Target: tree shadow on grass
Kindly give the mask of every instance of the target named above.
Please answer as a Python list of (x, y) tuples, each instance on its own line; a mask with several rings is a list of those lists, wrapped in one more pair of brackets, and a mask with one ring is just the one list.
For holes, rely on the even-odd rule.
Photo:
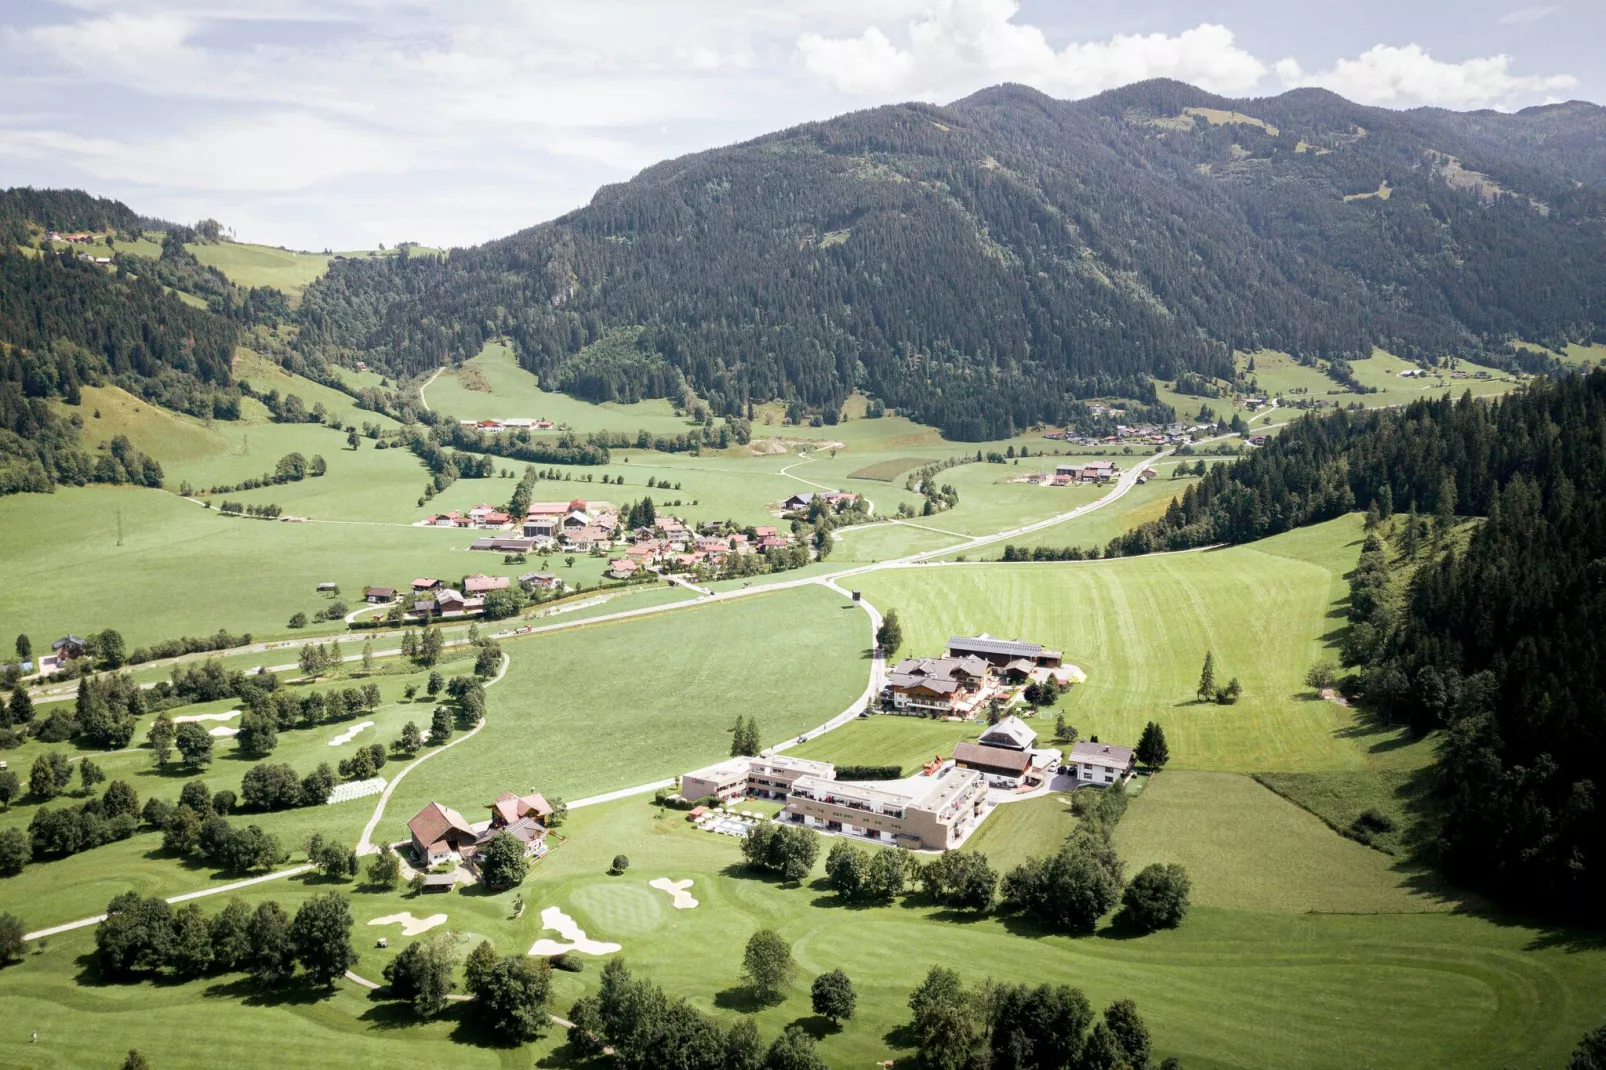
[(782, 1001), (778, 999), (766, 1001), (761, 999), (746, 985), (732, 987), (716, 993), (713, 1000), (715, 1007), (724, 1010), (730, 1010), (745, 1014), (756, 1013)]
[(823, 1015), (813, 1014), (795, 1019), (788, 1025), (800, 1028), (816, 1041), (822, 1040), (826, 1037), (843, 1031), (842, 1025)]
[(334, 994), (334, 989), (315, 986), (301, 981), (293, 981), (279, 986), (265, 986), (247, 976), (242, 976), (226, 981), (220, 981), (207, 987), (203, 992), (203, 997), (211, 999), (235, 999), (248, 1006), (274, 1007), (285, 1006), (309, 1006), (326, 1000)]
[[(555, 1068), (555, 1070), (570, 1070), (574, 1068), (594, 1066), (613, 1066), (611, 1057), (604, 1055), (587, 1055), (571, 1043), (566, 1042), (534, 1062), (535, 1066), (541, 1068)], [(553, 1023), (549, 1029), (549, 1033), (562, 1028)]]
[(919, 1038), (911, 1023), (905, 1022), (894, 1027), (883, 1034), (883, 1039), (890, 1048), (910, 1050), (918, 1047)]

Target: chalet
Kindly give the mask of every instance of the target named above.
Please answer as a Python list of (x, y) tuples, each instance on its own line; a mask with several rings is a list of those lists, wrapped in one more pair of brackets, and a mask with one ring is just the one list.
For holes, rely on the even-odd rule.
[(955, 764), (962, 768), (974, 770), (982, 775), (991, 787), (1013, 788), (1018, 786), (1031, 768), (1031, 752), (1022, 750), (960, 741), (954, 748), (953, 757)]
[(635, 561), (628, 558), (611, 560), (606, 574), (617, 579), (626, 579), (633, 578), (641, 573), (643, 567)]
[(538, 418), (532, 423), (532, 428), (536, 430), (551, 430), (554, 425), (552, 421)]
[(429, 592), (439, 590), (442, 586), (442, 580), (431, 578), (416, 578), (412, 583), (411, 588), (416, 593)]
[(376, 604), (387, 603), (394, 600), (396, 595), (395, 589), (387, 587), (377, 587), (372, 586), (364, 588), (364, 601)]
[(978, 741), (981, 745), (1021, 751), (1030, 751), (1036, 740), (1036, 732), (1016, 716), (1009, 716), (999, 721), (980, 736)]
[(555, 590), (562, 586), (556, 574), (531, 572), (522, 574), (518, 578), (521, 587), (528, 591), (545, 590)]
[(644, 565), (654, 562), (664, 553), (667, 548), (664, 544), (655, 539), (647, 539), (632, 543), (626, 551), (627, 558)]
[(1075, 776), (1078, 785), (1112, 785), (1131, 776), (1134, 768), (1134, 752), (1132, 748), (1091, 742), (1076, 742), (1069, 757), (1064, 764), (1065, 770)]
[(63, 663), (79, 657), (87, 656), (89, 649), (89, 644), (87, 640), (70, 633), (52, 643), (52, 649), (58, 663)]
[(1013, 684), (1022, 684), (1028, 681), (1032, 672), (1036, 667), (1035, 662), (1022, 658), (1015, 658), (1005, 664), (1002, 668), (1002, 673), (1006, 680)]
[(319, 593), (334, 593), (338, 592), (339, 588), (338, 584), (334, 582), (324, 582), (317, 584), (316, 589)]
[(983, 659), (972, 657), (910, 658), (902, 660), (888, 675), (882, 698), (898, 713), (933, 716), (968, 715), (973, 709), (987, 675), (987, 664)]
[(553, 808), (541, 794), (533, 792), (527, 796), (518, 796), (510, 792), (504, 792), (488, 807), (491, 811), (491, 829), (497, 829), (506, 827), (532, 814), (538, 820), (543, 822), (553, 813)]
[(790, 539), (772, 535), (763, 538), (759, 544), (759, 549), (763, 551), (783, 549), (790, 545)]
[(564, 531), (575, 530), (591, 526), (591, 516), (582, 508), (571, 508), (571, 510), (562, 517), (561, 526)]
[(472, 848), (479, 835), (459, 813), (432, 800), (408, 824), (413, 852), (419, 863), (425, 866), (432, 866), (448, 860), (460, 860), (465, 849)]
[(1264, 446), (1269, 440), (1269, 436), (1261, 434), (1252, 436), (1249, 440), (1252, 446)]
[(754, 528), (754, 537), (760, 540), (776, 537), (778, 533), (776, 528), (772, 526), (759, 526)]
[(464, 577), (464, 592), (468, 595), (483, 595), (492, 591), (505, 590), (511, 585), (508, 577), (496, 577), (480, 574)]
[(566, 530), (562, 537), (562, 542), (567, 548), (582, 552), (588, 552), (594, 549), (605, 550), (611, 547), (612, 543), (611, 533), (599, 527), (588, 526), (582, 528)]
[(468, 606), (468, 599), (461, 593), (454, 589), (444, 588), (436, 592), (433, 602), (433, 611), (441, 614), (466, 612)]
[(1047, 649), (1038, 644), (1018, 640), (1000, 640), (983, 633), (976, 637), (950, 636), (948, 650), (950, 658), (979, 657), (991, 665), (1002, 667), (1017, 659), (1023, 659), (1041, 667), (1059, 667), (1062, 657), (1061, 652)]

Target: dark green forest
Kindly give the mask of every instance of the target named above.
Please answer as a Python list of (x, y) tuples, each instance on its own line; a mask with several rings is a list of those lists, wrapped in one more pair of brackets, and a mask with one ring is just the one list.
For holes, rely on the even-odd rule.
[[(1606, 370), (1561, 381), (1536, 380), (1528, 389), (1489, 404), (1464, 398), (1415, 402), (1401, 410), (1306, 416), (1260, 450), (1233, 464), (1217, 466), (1173, 503), (1165, 517), (1111, 543), (1110, 554), (1250, 540), (1366, 506), (1376, 522), (1395, 518), (1400, 535), (1394, 552), (1412, 562), (1427, 549), (1431, 558), (1417, 569), (1403, 606), (1377, 595), (1386, 584), (1390, 553), (1370, 539), (1354, 577), (1344, 661), (1358, 670), (1353, 685), (1378, 715), (1420, 731), (1446, 730), (1437, 763), (1448, 814), (1441, 845), (1444, 863), (1457, 876), (1523, 906), (1576, 914), (1606, 897), (1606, 820), (1599, 803), (1600, 770), (1606, 761), (1606, 726), (1601, 705), (1606, 689), (1606, 607)], [(1476, 518), (1469, 538), (1457, 537), (1459, 519)]]
[(73, 191), (13, 189), (0, 196), (0, 290), (0, 493), (51, 490), (57, 483), (120, 482), (160, 486), (161, 468), (125, 442), (113, 442), (111, 451), (93, 456), (78, 448), (78, 425), (47, 403), (53, 399), (77, 405), (84, 385), (113, 384), (154, 404), (208, 418), (236, 419), (239, 395), (229, 372), (241, 320), (287, 312), (281, 295), (237, 291), (218, 276), (213, 310), (193, 309), (162, 287), (182, 275), (200, 280), (199, 267), (180, 246), (161, 262), (124, 257), (111, 269), (80, 259), (74, 252), (20, 252), (14, 240), (29, 240), (30, 228), (138, 231), (143, 221), (124, 205)]
[[(361, 358), (402, 377), (470, 356), (490, 337), (512, 338), (522, 363), (550, 385), (596, 401), (675, 395), (686, 380), (722, 415), (743, 416), (750, 401), (780, 398), (831, 419), (854, 388), (960, 439), (982, 440), (1075, 415), (1074, 399), (1114, 395), (1153, 400), (1150, 376), (1231, 376), (1231, 351), (1275, 347), (1305, 360), (1364, 360), (1375, 345), (1423, 362), (1459, 354), (1509, 364), (1512, 340), (1555, 343), (1606, 336), (1606, 152), (1601, 108), (1573, 103), (1508, 115), (1371, 109), (1313, 89), (1255, 101), (1229, 101), (1164, 80), (1066, 103), (1014, 85), (993, 88), (945, 107), (914, 104), (878, 108), (663, 163), (599, 192), (585, 209), (494, 243), (436, 258), (345, 261), (308, 290), (299, 314), (303, 350), (337, 360)], [(1188, 106), (1247, 112), (1278, 130), (1185, 115)], [(1344, 200), (1389, 184), (1391, 197)]]

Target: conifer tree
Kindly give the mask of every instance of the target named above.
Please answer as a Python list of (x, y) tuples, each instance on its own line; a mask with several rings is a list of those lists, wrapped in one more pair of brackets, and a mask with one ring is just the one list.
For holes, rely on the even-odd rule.
[(1168, 747), (1163, 730), (1156, 722), (1150, 721), (1145, 726), (1135, 752), (1138, 761), (1151, 769), (1158, 770), (1166, 764), (1169, 758)]
[(1213, 652), (1207, 651), (1202, 670), (1196, 694), (1199, 701), (1207, 701), (1214, 696), (1215, 689), (1215, 669), (1213, 657)]

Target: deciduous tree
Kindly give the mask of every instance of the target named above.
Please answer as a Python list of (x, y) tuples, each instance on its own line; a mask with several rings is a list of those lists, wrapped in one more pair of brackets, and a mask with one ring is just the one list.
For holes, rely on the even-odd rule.
[(811, 1001), (814, 1012), (828, 1018), (834, 1023), (853, 1019), (856, 1003), (856, 994), (850, 978), (838, 967), (827, 973), (817, 976), (811, 986)]
[(296, 960), (316, 985), (330, 986), (358, 961), (359, 957), (351, 942), (352, 919), (346, 898), (337, 892), (328, 892), (307, 901), (298, 909), (290, 925), (289, 938)]
[(757, 1000), (766, 1003), (774, 1001), (791, 982), (796, 970), (789, 944), (773, 930), (763, 929), (756, 932), (749, 938), (744, 953), (742, 978)]

